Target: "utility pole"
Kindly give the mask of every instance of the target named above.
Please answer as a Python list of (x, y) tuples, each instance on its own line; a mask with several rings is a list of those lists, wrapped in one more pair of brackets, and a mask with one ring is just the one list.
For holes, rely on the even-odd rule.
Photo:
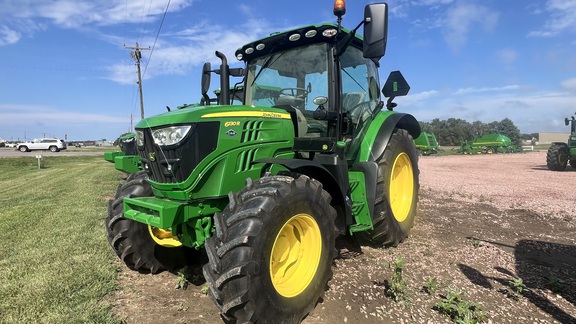
[(130, 125), (129, 132), (132, 132), (133, 130), (133, 121), (134, 117), (132, 113), (130, 116)]
[(132, 50), (130, 54), (131, 58), (135, 60), (137, 68), (138, 75), (139, 95), (140, 99), (141, 117), (143, 120), (144, 116), (144, 106), (143, 102), (142, 85), (141, 71), (140, 64), (142, 56), (140, 50), (150, 50), (150, 48), (143, 48), (139, 47), (139, 45), (136, 41), (136, 47), (130, 47), (124, 46), (124, 47)]

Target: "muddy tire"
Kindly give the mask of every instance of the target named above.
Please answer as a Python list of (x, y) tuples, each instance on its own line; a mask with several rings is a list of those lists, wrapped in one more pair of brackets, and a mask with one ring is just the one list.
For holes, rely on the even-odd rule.
[(407, 237), (413, 225), (417, 210), (419, 183), (418, 156), (411, 135), (405, 130), (397, 128), (391, 137), (384, 153), (377, 162), (379, 166), (373, 221), (373, 230), (359, 233), (359, 238), (365, 243), (376, 246), (396, 246)]
[(576, 159), (573, 159), (569, 160), (569, 162), (570, 166), (574, 169), (576, 169)]
[(223, 212), (216, 214), (214, 218), (216, 232), (205, 244), (209, 262), (202, 268), (209, 287), (209, 296), (220, 310), (222, 317), (227, 321), (237, 321), (243, 323), (299, 323), (314, 307), (323, 294), (332, 273), (331, 265), (336, 254), (335, 245), (336, 230), (334, 223), (336, 212), (330, 205), (331, 198), (319, 182), (302, 175), (297, 179), (287, 176), (267, 176), (254, 181), (248, 179), (245, 187), (237, 194), (229, 194), (230, 202)]
[(548, 169), (554, 171), (561, 171), (565, 170), (568, 161), (569, 155), (569, 150), (567, 145), (563, 143), (553, 143), (548, 150), (546, 160)]
[(171, 248), (162, 246), (156, 243), (152, 238), (151, 233), (151, 229), (148, 225), (128, 219), (123, 217), (123, 199), (126, 197), (134, 198), (139, 197), (149, 197), (153, 195), (151, 187), (147, 180), (145, 171), (140, 171), (130, 175), (123, 184), (118, 186), (115, 194), (115, 198), (109, 201), (108, 210), (108, 214), (105, 221), (108, 242), (116, 254), (130, 269), (139, 271), (143, 273), (157, 273), (166, 270), (173, 270), (181, 267), (186, 264), (186, 248), (182, 247), (175, 247)]

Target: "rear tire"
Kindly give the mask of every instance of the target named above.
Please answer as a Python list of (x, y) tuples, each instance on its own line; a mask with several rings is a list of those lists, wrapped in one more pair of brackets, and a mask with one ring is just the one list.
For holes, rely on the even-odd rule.
[(570, 161), (569, 159), (570, 166), (574, 169), (576, 169), (576, 159), (571, 159)]
[(131, 269), (145, 273), (156, 273), (166, 270), (173, 270), (186, 265), (186, 248), (182, 247), (176, 247), (170, 248), (156, 244), (151, 235), (150, 229), (148, 225), (128, 219), (123, 217), (123, 198), (128, 197), (132, 198), (139, 197), (149, 197), (153, 195), (151, 187), (146, 178), (146, 171), (140, 171), (130, 175), (123, 184), (118, 185), (114, 199), (109, 201), (108, 214), (105, 220), (105, 224), (107, 232), (107, 238), (110, 245), (119, 258)]
[(568, 161), (569, 155), (569, 150), (567, 145), (563, 143), (553, 143), (548, 150), (546, 160), (548, 169), (554, 171), (561, 171), (565, 170)]
[(49, 149), (51, 152), (57, 152), (59, 151), (57, 147), (55, 146), (50, 146)]
[(419, 183), (418, 156), (411, 136), (405, 129), (396, 129), (392, 135), (384, 153), (377, 162), (379, 166), (373, 221), (373, 230), (359, 233), (359, 237), (362, 241), (371, 245), (382, 246), (396, 246), (407, 237), (413, 225), (417, 210)]
[(210, 289), (208, 294), (220, 310), (224, 320), (246, 323), (299, 323), (313, 308), (324, 292), (328, 281), (332, 275), (332, 263), (336, 254), (335, 245), (336, 230), (334, 223), (336, 212), (330, 204), (331, 198), (319, 182), (303, 175), (296, 179), (286, 176), (269, 176), (252, 182), (249, 178), (245, 187), (237, 194), (230, 194), (230, 203), (222, 213), (217, 213), (214, 218), (216, 232), (205, 244), (209, 261), (202, 269)]

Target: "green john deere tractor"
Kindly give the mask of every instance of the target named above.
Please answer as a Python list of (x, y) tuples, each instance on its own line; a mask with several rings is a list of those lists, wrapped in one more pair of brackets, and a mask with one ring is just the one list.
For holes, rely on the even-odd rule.
[[(195, 250), (205, 251), (208, 261), (203, 267), (210, 295), (225, 320), (267, 323), (299, 322), (312, 310), (323, 293), (332, 274), (331, 266), (336, 255), (335, 241), (337, 236), (355, 237), (365, 243), (380, 246), (396, 246), (407, 237), (416, 217), (419, 186), (418, 156), (413, 140), (421, 134), (419, 124), (412, 115), (394, 112), (394, 97), (406, 95), (410, 88), (399, 71), (391, 72), (382, 90), (387, 102), (381, 100), (378, 72), (379, 60), (385, 54), (388, 6), (381, 3), (366, 5), (363, 20), (353, 31), (339, 26), (345, 7), (334, 5), (339, 24), (312, 25), (275, 34), (242, 46), (236, 53), (236, 58), (245, 63), (245, 67), (233, 71), (242, 75), (243, 105), (230, 105), (230, 92), (221, 92), (218, 104), (175, 110), (144, 119), (135, 126), (136, 144), (143, 170), (132, 174), (117, 190), (115, 198), (110, 202), (106, 222), (109, 244), (130, 269), (153, 273), (185, 266)], [(229, 89), (230, 70), (225, 55), (215, 52), (222, 62), (220, 70), (220, 89)], [(205, 64), (202, 81), (202, 94), (207, 93), (211, 69)], [(364, 25), (364, 38), (356, 36), (356, 29)]]
[(571, 125), (571, 133), (567, 143), (561, 142), (553, 142), (548, 150), (547, 155), (547, 166), (549, 170), (556, 171), (564, 171), (569, 161), (571, 167), (576, 170), (576, 118), (571, 115), (571, 119), (565, 118), (565, 126)]

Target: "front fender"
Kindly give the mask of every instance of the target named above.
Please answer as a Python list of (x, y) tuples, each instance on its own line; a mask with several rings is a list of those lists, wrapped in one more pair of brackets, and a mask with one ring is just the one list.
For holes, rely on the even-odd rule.
[(355, 161), (362, 162), (370, 162), (377, 161), (383, 154), (394, 129), (398, 128), (407, 130), (412, 137), (416, 138), (420, 135), (421, 131), (419, 123), (412, 115), (404, 113), (399, 113), (391, 111), (380, 111), (370, 125), (363, 140), (358, 157)]
[(268, 165), (261, 169), (268, 170), (270, 166), (274, 164), (283, 166), (291, 172), (293, 172), (306, 175), (322, 183), (323, 189), (327, 191), (331, 196), (332, 200), (331, 204), (341, 208), (336, 208), (339, 215), (339, 219), (345, 221), (338, 221), (337, 219), (336, 225), (342, 233), (345, 231), (345, 226), (351, 222), (351, 216), (349, 212), (349, 206), (347, 206), (345, 193), (342, 192), (341, 185), (327, 168), (321, 164), (315, 161), (300, 159), (265, 158), (264, 158), (255, 161), (252, 163), (264, 163)]

